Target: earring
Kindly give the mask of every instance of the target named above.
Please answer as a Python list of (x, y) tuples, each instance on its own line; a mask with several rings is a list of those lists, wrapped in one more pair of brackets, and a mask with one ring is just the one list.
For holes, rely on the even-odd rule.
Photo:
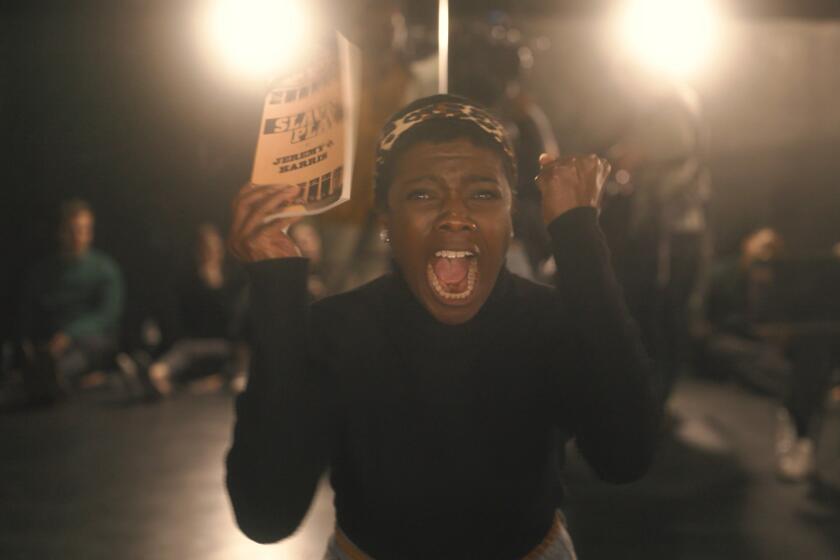
[(387, 229), (382, 229), (384, 230), (381, 230), (379, 235), (380, 239), (383, 243), (390, 244), (391, 239), (390, 238), (389, 233)]

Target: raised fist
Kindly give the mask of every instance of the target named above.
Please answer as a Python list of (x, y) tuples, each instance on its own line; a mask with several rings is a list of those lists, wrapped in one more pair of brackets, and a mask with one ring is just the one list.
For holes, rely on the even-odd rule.
[(607, 161), (594, 154), (565, 156), (557, 158), (544, 153), (539, 158), (540, 171), (535, 179), (542, 194), (542, 211), (545, 225), (568, 210), (579, 207), (600, 207), (603, 186), (610, 173), (611, 166)]

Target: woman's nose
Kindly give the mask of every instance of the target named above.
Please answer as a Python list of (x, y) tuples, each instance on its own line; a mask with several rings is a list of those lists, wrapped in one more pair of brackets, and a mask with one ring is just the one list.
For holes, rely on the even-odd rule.
[(438, 229), (442, 231), (450, 232), (477, 231), (477, 226), (473, 220), (471, 220), (467, 214), (462, 212), (448, 211), (440, 218), (438, 225)]

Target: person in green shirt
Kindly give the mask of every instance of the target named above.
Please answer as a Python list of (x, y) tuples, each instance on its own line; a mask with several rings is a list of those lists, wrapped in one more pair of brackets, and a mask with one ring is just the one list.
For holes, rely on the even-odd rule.
[(23, 344), (26, 359), (25, 384), (28, 397), (33, 404), (51, 403), (60, 397), (86, 373), (105, 366), (116, 351), (120, 319), (123, 307), (123, 281), (119, 267), (113, 259), (92, 247), (95, 216), (89, 204), (75, 198), (61, 205), (59, 232), (59, 251), (36, 264), (30, 272), (24, 287), (21, 312)]

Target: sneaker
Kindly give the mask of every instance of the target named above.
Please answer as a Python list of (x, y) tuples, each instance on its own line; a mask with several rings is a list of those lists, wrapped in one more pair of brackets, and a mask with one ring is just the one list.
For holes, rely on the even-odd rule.
[(790, 482), (802, 482), (809, 478), (815, 472), (815, 456), (814, 445), (811, 439), (807, 438), (799, 438), (786, 453), (778, 455), (777, 474), (780, 479)]

